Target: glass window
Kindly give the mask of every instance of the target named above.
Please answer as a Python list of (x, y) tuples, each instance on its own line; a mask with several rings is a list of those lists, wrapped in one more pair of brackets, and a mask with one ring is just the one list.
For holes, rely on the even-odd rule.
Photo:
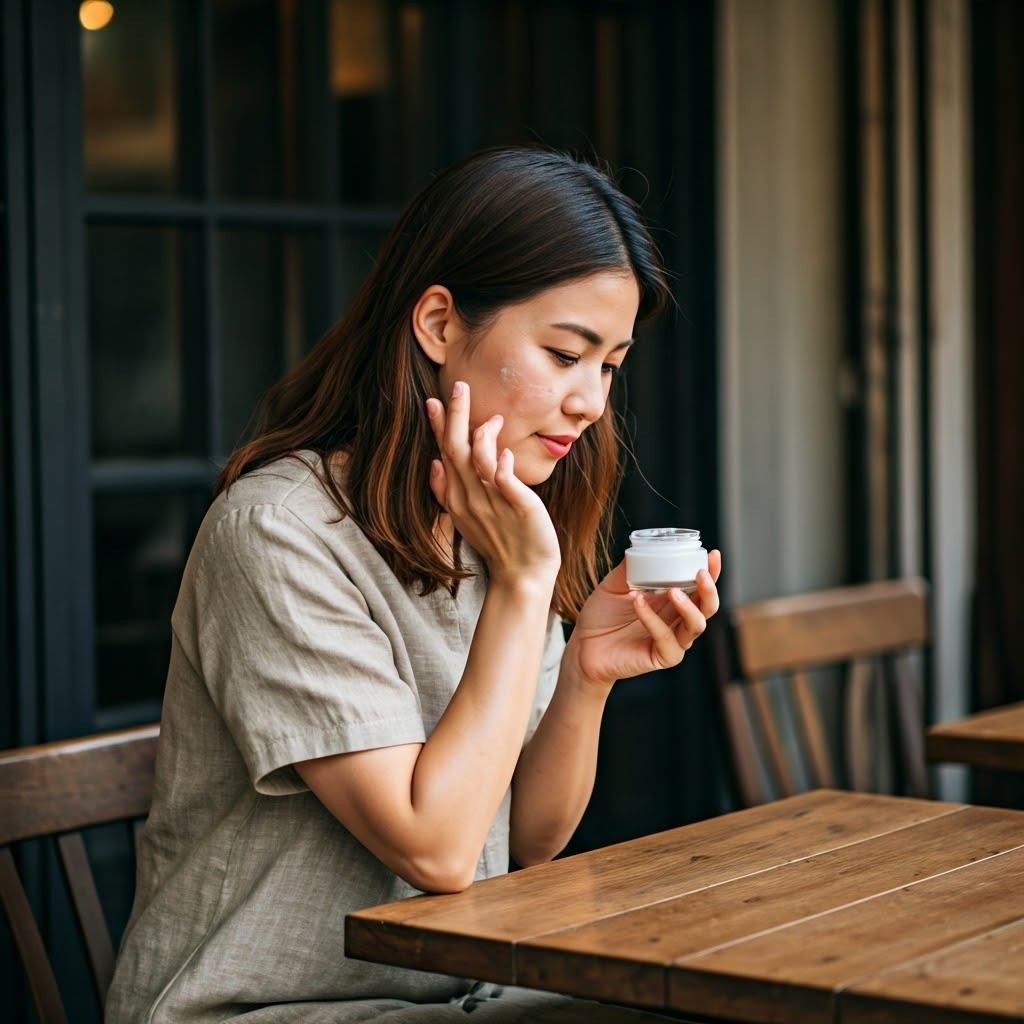
[(176, 192), (179, 182), (179, 99), (175, 85), (178, 60), (175, 26), (170, 2), (157, 0), (115, 4), (113, 17), (101, 27), (86, 29), (84, 13), (80, 35), (82, 75), (84, 186), (91, 192), (166, 194)]
[(242, 440), (261, 394), (287, 370), (297, 364), (329, 324), (326, 309), (326, 268), (323, 235), (312, 233), (289, 233), (249, 230), (224, 231), (219, 237), (219, 304), (218, 319), (220, 370), (221, 434), (218, 448), (226, 455)]
[(94, 530), (97, 706), (101, 709), (158, 702), (162, 696), (170, 649), (170, 618), (186, 558), (200, 518), (209, 500), (206, 492), (184, 491), (168, 493), (98, 495), (94, 501)]
[(325, 94), (322, 70), (323, 31), (315, 22), (322, 5), (311, 3), (280, 3), (275, 0), (216, 0), (211, 4), (213, 31), (213, 103), (215, 187), (218, 194), (229, 198), (307, 200), (324, 198), (321, 144), (312, 128), (316, 106)]
[(348, 308), (365, 279), (372, 269), (376, 258), (387, 232), (385, 228), (376, 228), (366, 227), (357, 229), (351, 228), (342, 233), (339, 239), (341, 304), (342, 313)]
[(197, 303), (188, 293), (196, 285), (191, 276), (198, 272), (198, 233), (178, 228), (127, 227), (98, 225), (88, 229), (88, 288), (91, 353), (91, 404), (93, 456), (99, 458), (194, 454), (205, 450), (201, 365), (190, 353), (201, 350), (195, 329), (186, 330), (186, 313), (194, 317)]
[(401, 204), (425, 183), (429, 175), (448, 162), (449, 140), (446, 130), (451, 122), (450, 104), (442, 108), (451, 74), (443, 57), (449, 52), (451, 23), (442, 7), (417, 3), (388, 4), (382, 0), (331, 0), (329, 11), (329, 77), (337, 144), (336, 161), (341, 202), (382, 206)]

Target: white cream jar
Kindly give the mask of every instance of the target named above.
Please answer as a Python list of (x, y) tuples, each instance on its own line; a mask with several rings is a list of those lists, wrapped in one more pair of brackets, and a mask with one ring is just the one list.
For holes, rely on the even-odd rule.
[(630, 545), (625, 554), (628, 586), (634, 590), (648, 592), (662, 591), (676, 587), (688, 594), (696, 590), (696, 576), (699, 569), (708, 567), (708, 552), (701, 544), (699, 531), (691, 529), (669, 528), (655, 528), (635, 531), (630, 534)]

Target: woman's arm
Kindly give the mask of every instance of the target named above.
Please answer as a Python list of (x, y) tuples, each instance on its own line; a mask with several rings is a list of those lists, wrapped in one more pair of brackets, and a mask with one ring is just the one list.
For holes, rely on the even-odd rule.
[(514, 778), (511, 829), (511, 852), (521, 866), (549, 860), (564, 848), (583, 815), (593, 787), (601, 719), (607, 697), (616, 680), (677, 664), (705, 627), (706, 621), (719, 607), (716, 582), (721, 566), (720, 554), (715, 550), (709, 557), (710, 571), (701, 570), (693, 599), (678, 590), (656, 595), (640, 596), (629, 591), (622, 565), (611, 573), (584, 606), (563, 657), (559, 679), (549, 707), (521, 757)]
[(417, 888), (432, 892), (459, 891), (471, 883), (487, 834), (514, 772), (534, 701), (552, 588), (521, 581), (488, 588), (464, 674), (451, 701), (426, 742), (342, 754), (298, 763), (296, 769), (307, 784), (339, 821), (394, 872)]
[(440, 403), (432, 400), (428, 409), (443, 458), (432, 467), (431, 486), (439, 503), (488, 567), (489, 582), (464, 673), (449, 704), (427, 742), (341, 754), (296, 764), (297, 771), (326, 807), (374, 854), (410, 884), (428, 891), (456, 891), (471, 883), (488, 831), (511, 782), (535, 698), (553, 590), (560, 562), (557, 537), (540, 497), (516, 479), (510, 451), (497, 456), (496, 440), (502, 421), (494, 417), (469, 436), (469, 388), (457, 384), (446, 416)]

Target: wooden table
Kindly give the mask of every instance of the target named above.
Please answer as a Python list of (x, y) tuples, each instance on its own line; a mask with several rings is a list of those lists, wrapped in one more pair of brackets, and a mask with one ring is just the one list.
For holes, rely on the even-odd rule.
[(926, 732), (926, 755), (930, 761), (964, 763), (983, 768), (1010, 771), (1024, 771), (1024, 701), (976, 713), (954, 721), (933, 725)]
[(959, 1024), (1024, 1020), (1024, 812), (923, 800), (819, 790), (476, 883), (460, 895), (420, 896), (347, 915), (347, 954), (369, 960), (600, 999), (752, 1022), (852, 1024)]

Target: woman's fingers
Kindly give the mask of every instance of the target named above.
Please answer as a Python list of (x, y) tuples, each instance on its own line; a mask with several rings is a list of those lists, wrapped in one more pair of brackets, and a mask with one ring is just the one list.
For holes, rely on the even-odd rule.
[(473, 434), (471, 450), (473, 466), (480, 479), (485, 483), (493, 483), (498, 462), (497, 439), (503, 423), (503, 418), (499, 415), (495, 415), (475, 430)]
[(439, 451), (442, 449), (446, 422), (446, 416), (443, 403), (435, 398), (427, 398), (426, 403), (426, 409), (429, 422)]
[(720, 600), (715, 582), (720, 571), (721, 565), (720, 553), (714, 550), (709, 557), (709, 570), (700, 570), (697, 575), (697, 588), (693, 600), (698, 606), (703, 617), (707, 619), (716, 614), (720, 607)]
[(708, 568), (714, 582), (717, 583), (720, 576), (722, 565), (722, 560), (721, 553), (718, 549), (714, 549), (709, 553), (708, 560)]
[(431, 491), (439, 505), (446, 510), (448, 505), (447, 492), (447, 480), (444, 468), (440, 459), (433, 459), (429, 471), (429, 484)]
[(682, 636), (658, 613), (644, 594), (639, 593), (634, 596), (633, 602), (636, 615), (650, 636), (653, 644), (655, 662), (659, 668), (667, 668), (679, 664), (692, 641), (692, 637), (688, 643), (684, 641), (685, 629)]
[[(697, 637), (701, 635), (706, 627), (706, 617), (698, 606), (681, 590), (674, 588), (667, 592), (670, 604), (675, 613), (667, 617), (667, 606), (658, 611), (644, 595), (639, 593), (634, 596), (633, 602), (637, 617), (646, 629), (653, 643), (656, 663), (663, 668), (678, 664)], [(698, 576), (698, 590), (700, 590), (700, 581)], [(711, 581), (712, 593), (715, 587)]]
[(441, 449), (443, 458), (461, 466), (468, 457), (470, 447), (469, 436), (469, 424), (470, 404), (468, 387), (463, 381), (457, 381), (454, 385), (447, 411)]

